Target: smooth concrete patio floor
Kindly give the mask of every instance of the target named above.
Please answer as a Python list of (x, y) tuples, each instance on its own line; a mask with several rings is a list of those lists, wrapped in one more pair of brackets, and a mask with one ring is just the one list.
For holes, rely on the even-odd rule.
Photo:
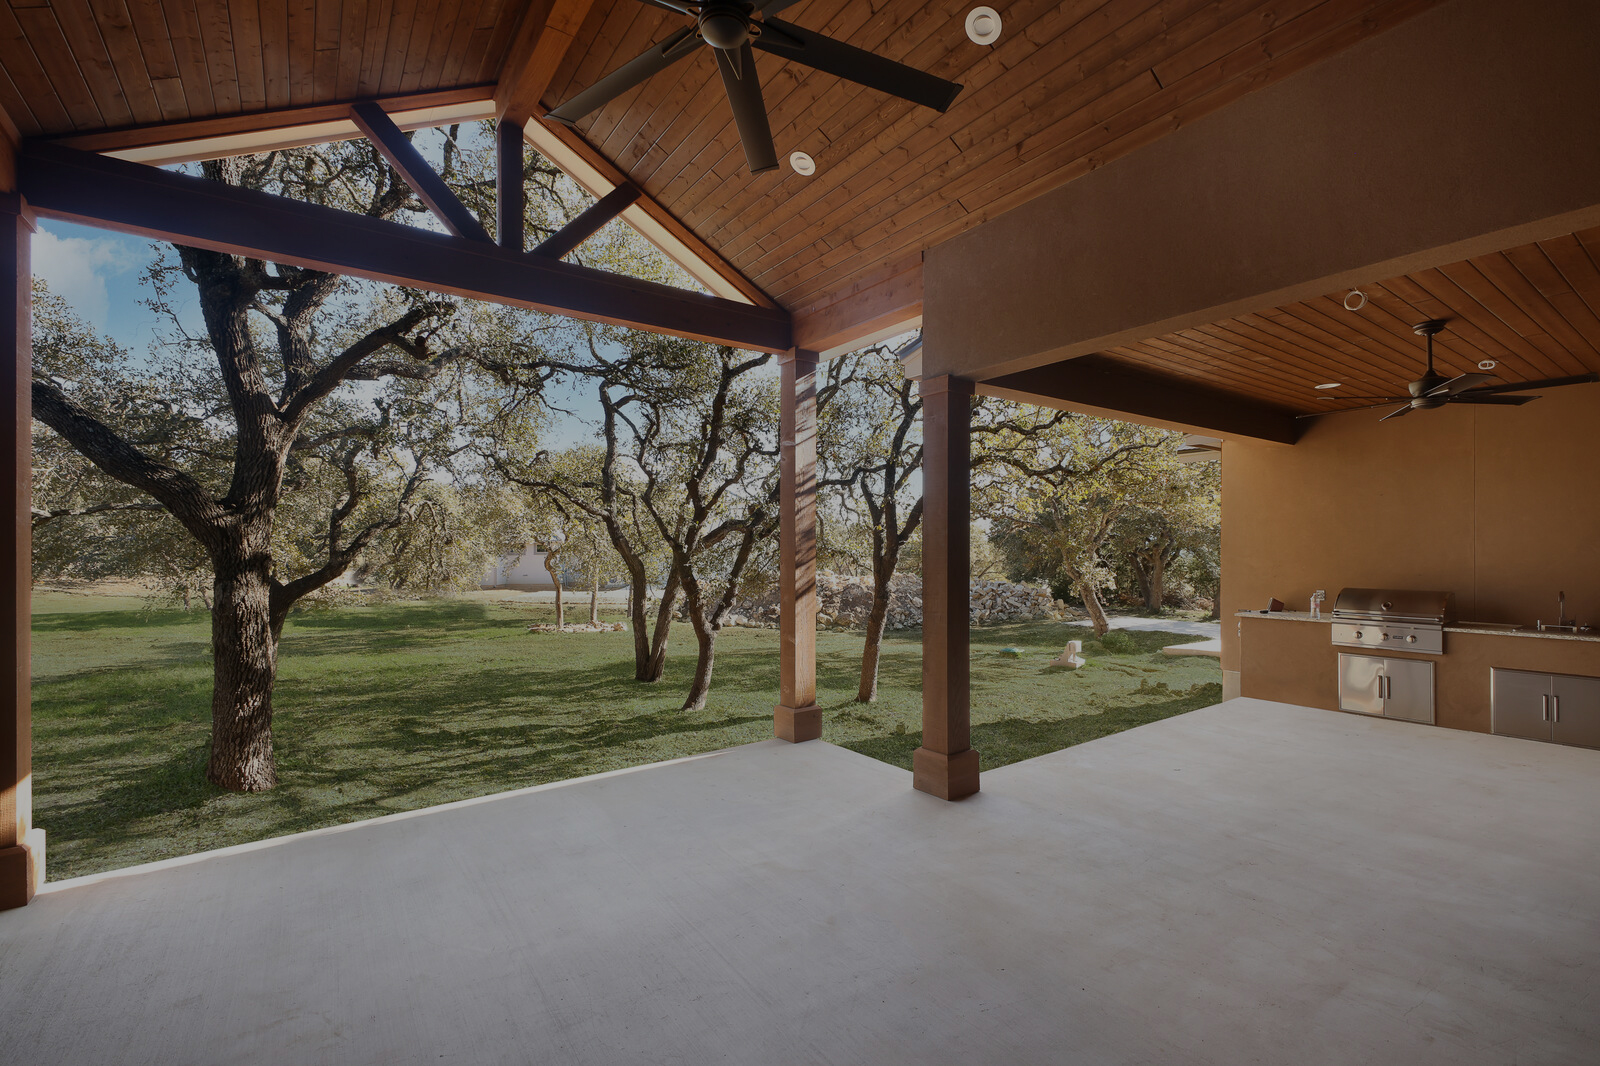
[(26, 909), (0, 914), (0, 1056), (19, 1063), (726, 1063), (1595, 1064), (1600, 1034), (1600, 754), (1243, 699), (985, 774), (981, 795), (953, 805), (910, 791), (908, 774), (826, 743), (760, 743), (708, 757), (401, 816), (49, 891)]

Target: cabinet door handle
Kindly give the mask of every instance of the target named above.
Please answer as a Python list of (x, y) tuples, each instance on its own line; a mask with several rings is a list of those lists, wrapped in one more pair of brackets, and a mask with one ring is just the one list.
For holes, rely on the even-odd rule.
[(1548, 693), (1541, 695), (1541, 715), (1542, 721), (1547, 722), (1551, 721), (1551, 697)]
[(1559, 694), (1554, 694), (1550, 697), (1551, 713), (1552, 721), (1559, 724)]

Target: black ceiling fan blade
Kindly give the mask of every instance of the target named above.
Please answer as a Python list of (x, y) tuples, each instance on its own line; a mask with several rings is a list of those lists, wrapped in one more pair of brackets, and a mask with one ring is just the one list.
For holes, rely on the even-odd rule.
[(763, 20), (764, 32), (752, 42), (754, 46), (775, 55), (942, 112), (949, 107), (961, 90), (962, 86), (789, 23), (769, 18)]
[(671, 2), (668, 0), (640, 0), (641, 3), (677, 13), (682, 15), (693, 16), (693, 12), (687, 8)]
[(1476, 392), (1468, 392), (1451, 397), (1448, 402), (1481, 405), (1519, 406), (1540, 398), (1539, 396), (1510, 396), (1494, 394), (1484, 394)]
[(776, 169), (778, 162), (751, 46), (747, 41), (739, 51), (737, 61), (724, 50), (713, 50), (751, 172), (760, 173)]
[(1600, 374), (1591, 373), (1566, 377), (1519, 383), (1512, 383), (1487, 387), (1473, 391), (1483, 393), (1502, 393), (1559, 387), (1577, 384), (1600, 382)]
[(765, 3), (756, 3), (755, 14), (768, 15), (774, 15), (799, 1), (797, 0), (766, 0)]
[(1468, 373), (1453, 377), (1425, 393), (1429, 398), (1449, 397), (1479, 386), (1494, 379), (1495, 375), (1484, 373)]
[(579, 93), (547, 114), (544, 118), (570, 125), (688, 55), (702, 44), (691, 28), (684, 28)]
[(1379, 419), (1380, 422), (1404, 416), (1412, 412), (1415, 409), (1409, 402)]

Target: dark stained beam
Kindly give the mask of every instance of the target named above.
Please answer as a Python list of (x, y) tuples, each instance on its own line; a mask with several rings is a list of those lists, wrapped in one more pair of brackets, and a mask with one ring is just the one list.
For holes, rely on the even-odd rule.
[(525, 249), (525, 220), (526, 206), (525, 177), (525, 138), (520, 124), (503, 120), (497, 124), (497, 239), (501, 247), (520, 252)]
[(749, 305), (502, 248), (490, 242), (464, 239), (48, 144), (27, 147), (19, 163), (20, 188), (38, 214), (168, 241), (466, 297), (778, 354), (791, 348), (788, 312)]
[(1300, 426), (1291, 412), (1227, 392), (1134, 368), (1109, 356), (1096, 353), (982, 381), (977, 384), (978, 393), (1025, 402), (1226, 437), (1245, 437), (1287, 444), (1296, 442)]
[(556, 259), (564, 258), (639, 199), (642, 193), (633, 183), (625, 183), (616, 187), (560, 230), (534, 249), (534, 253)]
[(424, 159), (406, 135), (394, 123), (380, 105), (372, 102), (354, 104), (350, 110), (351, 118), (384, 157), (428, 207), (455, 236), (488, 242), (490, 238), (480, 222), (460, 201), (440, 176)]

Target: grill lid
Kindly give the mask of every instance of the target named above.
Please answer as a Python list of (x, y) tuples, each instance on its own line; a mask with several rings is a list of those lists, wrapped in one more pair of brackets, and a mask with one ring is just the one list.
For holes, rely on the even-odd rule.
[(1446, 592), (1388, 589), (1346, 588), (1339, 593), (1332, 611), (1332, 618), (1343, 620), (1409, 622), (1416, 624), (1444, 625), (1454, 620), (1454, 593)]

